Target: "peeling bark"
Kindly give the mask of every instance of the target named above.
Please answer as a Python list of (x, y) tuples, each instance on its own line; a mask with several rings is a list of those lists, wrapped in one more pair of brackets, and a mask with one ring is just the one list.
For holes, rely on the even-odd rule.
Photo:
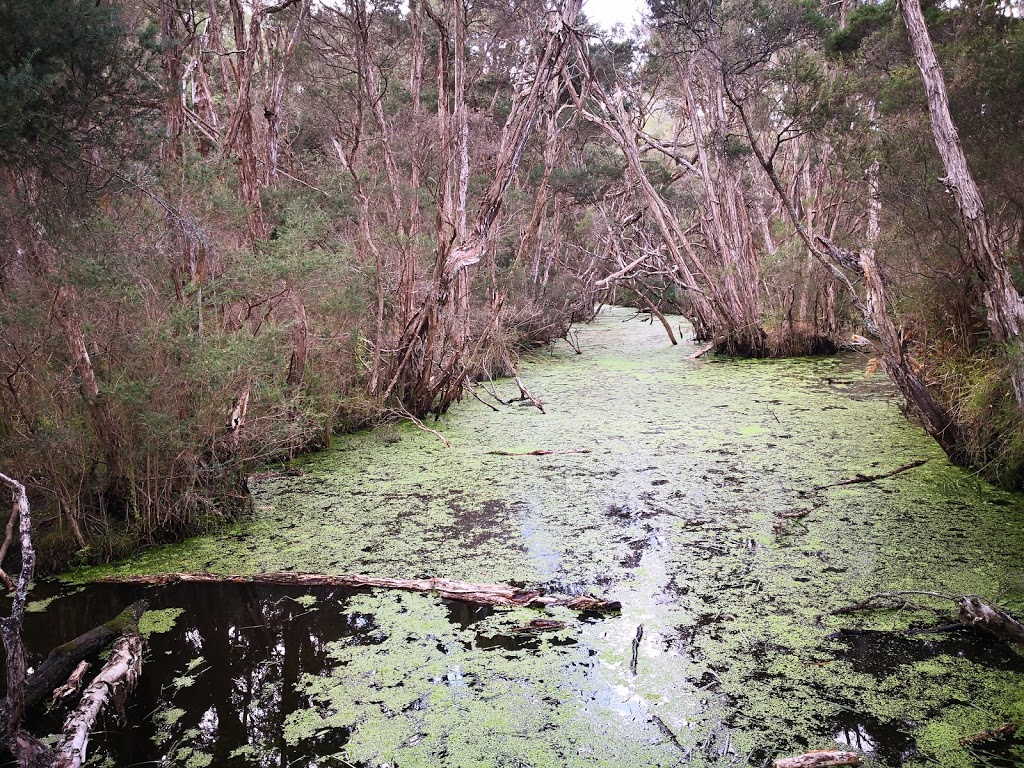
[(138, 634), (128, 634), (115, 641), (110, 659), (84, 692), (80, 704), (65, 722), (63, 733), (54, 750), (53, 768), (81, 768), (85, 761), (89, 736), (101, 712), (111, 702), (120, 710), (123, 706), (124, 700), (134, 687), (141, 673), (143, 640)]

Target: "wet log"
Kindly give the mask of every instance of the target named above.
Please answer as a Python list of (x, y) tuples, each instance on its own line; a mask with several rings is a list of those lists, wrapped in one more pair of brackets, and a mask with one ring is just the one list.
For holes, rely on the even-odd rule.
[(53, 768), (79, 768), (84, 764), (89, 737), (101, 712), (111, 701), (120, 711), (126, 697), (134, 687), (141, 673), (143, 641), (139, 634), (127, 634), (119, 638), (114, 644), (110, 659), (86, 689), (79, 705), (66, 721), (63, 732), (54, 750)]
[(1002, 639), (1019, 644), (1024, 644), (1024, 625), (996, 606), (976, 596), (958, 596), (955, 601), (958, 611), (958, 619), (965, 625), (982, 629)]
[(997, 728), (984, 730), (961, 739), (961, 743), (967, 745), (975, 744), (1009, 737), (1015, 735), (1019, 728), (1019, 723), (1007, 723)]
[(903, 607), (910, 607), (920, 610), (931, 610), (943, 614), (940, 610), (924, 605), (915, 604), (906, 599), (910, 596), (925, 596), (953, 602), (957, 608), (957, 621), (963, 626), (980, 629), (998, 638), (1024, 646), (1024, 625), (1000, 607), (976, 595), (949, 595), (937, 592), (917, 590), (874, 594), (852, 605), (836, 609), (825, 615), (833, 615), (874, 610), (885, 610)]
[(573, 449), (560, 451), (551, 449), (537, 449), (524, 452), (490, 451), (486, 452), (490, 455), (509, 456), (539, 456), (573, 454), (587, 454), (592, 451), (589, 449)]
[(63, 704), (67, 700), (78, 693), (82, 687), (86, 675), (89, 669), (89, 663), (82, 660), (71, 674), (66, 682), (54, 691), (51, 701), (51, 707), (57, 707)]
[(598, 611), (611, 612), (621, 610), (621, 603), (587, 595), (568, 595), (544, 592), (539, 589), (520, 589), (510, 585), (474, 583), (441, 578), (402, 579), (351, 574), (333, 575), (279, 572), (250, 575), (226, 575), (206, 573), (182, 573), (113, 577), (104, 578), (103, 582), (160, 585), (179, 583), (229, 583), (316, 587), (379, 588), (428, 593), (434, 593), (444, 599), (480, 605), (504, 607), (535, 607), (562, 606), (581, 611)]
[(561, 621), (542, 619), (535, 619), (522, 626), (514, 628), (511, 631), (519, 633), (526, 632), (553, 631), (563, 629), (566, 625)]
[(776, 759), (774, 763), (774, 768), (825, 768), (833, 766), (858, 766), (862, 762), (859, 754), (851, 752), (834, 750), (820, 750), (806, 753), (795, 757)]
[(54, 649), (34, 674), (29, 677), (25, 685), (25, 708), (31, 707), (47, 697), (67, 680), (76, 666), (86, 658), (98, 652), (122, 635), (136, 631), (138, 622), (148, 606), (146, 600), (140, 600), (130, 606), (115, 618)]

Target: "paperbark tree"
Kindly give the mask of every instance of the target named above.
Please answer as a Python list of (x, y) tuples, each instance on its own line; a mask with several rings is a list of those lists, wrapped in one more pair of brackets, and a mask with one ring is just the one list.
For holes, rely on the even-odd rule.
[(943, 73), (935, 53), (918, 0), (899, 0), (899, 5), (906, 27), (914, 58), (920, 70), (925, 88), (933, 136), (946, 173), (943, 182), (956, 200), (967, 236), (971, 261), (981, 285), (986, 308), (989, 331), (994, 339), (1005, 344), (1008, 359), (1012, 389), (1020, 411), (1024, 414), (1024, 298), (1015, 286), (1003, 248), (991, 228), (985, 204), (964, 152), (957, 127), (952, 118)]

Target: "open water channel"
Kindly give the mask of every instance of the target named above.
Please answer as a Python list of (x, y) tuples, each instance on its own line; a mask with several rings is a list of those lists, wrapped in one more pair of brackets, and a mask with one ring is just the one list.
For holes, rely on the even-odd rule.
[[(380, 590), (296, 589), (224, 584), (41, 586), (57, 595), (28, 616), (27, 635), (36, 663), (54, 646), (111, 617), (141, 595), (154, 607), (146, 663), (123, 726), (113, 722), (92, 741), (93, 765), (261, 768), (296, 766), (494, 767), (767, 765), (774, 757), (839, 746), (862, 751), (869, 766), (1024, 766), (1024, 741), (965, 747), (961, 737), (1024, 718), (1024, 653), (973, 630), (907, 635), (888, 631), (936, 625), (936, 615), (912, 609), (828, 617), (822, 614), (879, 591), (915, 589), (986, 596), (1018, 609), (1024, 599), (1024, 497), (999, 491), (949, 464), (931, 440), (901, 414), (898, 398), (880, 373), (865, 377), (865, 356), (777, 361), (687, 360), (693, 345), (669, 346), (662, 329), (617, 308), (579, 330), (580, 356), (562, 341), (525, 366), (522, 379), (546, 408), (465, 401), (434, 425), (452, 446), (408, 424), (352, 435), (300, 463), (301, 475), (254, 480), (255, 515), (223, 531), (155, 551), (83, 579), (104, 575), (198, 571), (243, 574), (280, 570), (407, 577), (426, 575), (584, 592), (622, 601), (622, 613), (600, 616), (553, 610), (473, 608), (428, 595)], [(925, 465), (877, 482), (815, 488), (924, 459)], [(514, 631), (541, 615), (565, 623), (562, 629), (536, 633)], [(814, 508), (810, 515), (776, 529), (777, 515)], [(57, 717), (28, 724), (35, 733), (58, 730)], [(494, 383), (503, 400), (517, 394), (514, 383)], [(537, 449), (562, 452), (546, 455), (497, 455)], [(833, 637), (840, 629), (880, 631)]]

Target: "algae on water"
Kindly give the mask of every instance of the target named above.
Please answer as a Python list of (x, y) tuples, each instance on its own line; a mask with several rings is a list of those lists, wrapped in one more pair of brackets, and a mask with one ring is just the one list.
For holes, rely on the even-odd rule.
[[(893, 392), (880, 377), (864, 379), (861, 358), (694, 362), (665, 342), (661, 331), (613, 310), (580, 331), (581, 357), (559, 345), (526, 366), (523, 375), (546, 409), (503, 407), (498, 414), (470, 399), (433, 424), (453, 446), (408, 425), (338, 438), (333, 449), (301, 461), (305, 475), (253, 482), (257, 514), (223, 531), (143, 554), (105, 573), (302, 571), (407, 577), (429, 575), (489, 582), (511, 582), (598, 593), (622, 601), (622, 615), (599, 618), (558, 613), (566, 628), (534, 637), (516, 634), (534, 612), (497, 612), (480, 621), (456, 621), (434, 596), (377, 592), (358, 594), (345, 606), (318, 605), (317, 616), (341, 609), (362, 622), (360, 635), (331, 644), (331, 669), (302, 677), (297, 693), (309, 704), (286, 713), (282, 739), (294, 750), (342, 732), (344, 759), (354, 765), (455, 766), (492, 765), (585, 766), (760, 764), (778, 754), (845, 745), (865, 752), (876, 766), (978, 766), (979, 758), (959, 740), (971, 733), (1024, 717), (1024, 660), (1013, 650), (977, 637), (876, 635), (829, 639), (842, 626), (903, 630), (928, 618), (912, 612), (821, 618), (826, 611), (878, 591), (912, 589), (994, 596), (1010, 584), (1024, 583), (1024, 504), (1021, 496), (997, 491), (949, 464), (931, 439), (902, 415)], [(879, 482), (828, 488), (815, 497), (822, 504), (781, 536), (772, 532), (775, 514), (809, 508), (809, 491), (863, 473), (880, 473), (921, 458), (926, 465)], [(643, 624), (636, 676), (630, 672), (632, 640)], [(539, 456), (496, 456), (535, 449), (564, 452)], [(515, 386), (495, 381), (498, 390), (512, 396)]]

